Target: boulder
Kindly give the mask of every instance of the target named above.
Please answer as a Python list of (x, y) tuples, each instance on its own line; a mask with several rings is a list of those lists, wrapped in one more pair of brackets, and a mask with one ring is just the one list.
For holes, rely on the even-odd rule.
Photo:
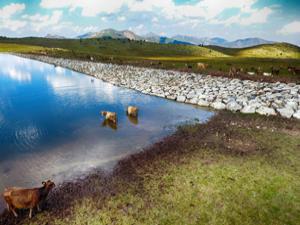
[(300, 119), (300, 110), (299, 110), (293, 114), (293, 117), (297, 119)]
[(211, 107), (212, 107), (218, 110), (222, 110), (226, 108), (226, 105), (223, 103), (219, 101), (215, 101), (217, 102), (213, 102), (211, 105)]
[(199, 107), (200, 106), (207, 107), (211, 104), (209, 102), (203, 99), (200, 99), (198, 102)]
[(179, 102), (185, 102), (186, 98), (185, 96), (178, 96), (176, 100)]
[(244, 106), (244, 107), (241, 111), (242, 113), (249, 114), (255, 113), (257, 107), (255, 106), (257, 105), (252, 104), (250, 105), (248, 105)]
[(234, 112), (240, 111), (242, 108), (241, 104), (240, 106), (236, 101), (231, 101), (226, 105), (226, 109)]
[(293, 116), (294, 112), (294, 110), (292, 108), (288, 107), (284, 108), (277, 109), (277, 110), (282, 117), (287, 118), (291, 118)]
[(261, 114), (259, 115), (264, 115), (268, 116), (272, 115), (276, 115), (276, 113), (274, 109), (269, 107), (264, 106), (260, 106), (257, 110), (256, 108), (256, 113)]

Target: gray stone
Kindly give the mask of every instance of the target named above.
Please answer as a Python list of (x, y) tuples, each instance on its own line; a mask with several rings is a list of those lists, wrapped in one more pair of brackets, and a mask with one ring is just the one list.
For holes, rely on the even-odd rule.
[(226, 105), (223, 103), (219, 101), (215, 101), (217, 102), (213, 102), (211, 105), (211, 107), (212, 107), (218, 110), (222, 110), (226, 108)]
[(186, 98), (185, 96), (178, 96), (176, 100), (179, 102), (185, 102)]
[(293, 114), (293, 118), (300, 119), (300, 110), (299, 110)]
[(260, 106), (257, 110), (256, 108), (256, 113), (261, 114), (259, 115), (264, 115), (268, 116), (272, 115), (276, 115), (276, 113), (274, 109), (269, 107), (264, 106)]
[(236, 101), (231, 101), (226, 105), (226, 109), (234, 112), (240, 111), (242, 108), (241, 104), (240, 106)]
[(201, 106), (207, 107), (211, 104), (209, 102), (203, 99), (201, 99), (198, 101), (198, 105)]
[(287, 118), (291, 118), (293, 116), (294, 112), (295, 111), (291, 108), (287, 107), (285, 108), (277, 109), (277, 110), (281, 116)]
[(252, 105), (248, 105), (244, 106), (244, 107), (241, 111), (242, 113), (249, 114), (255, 113), (256, 109), (256, 107), (253, 103)]

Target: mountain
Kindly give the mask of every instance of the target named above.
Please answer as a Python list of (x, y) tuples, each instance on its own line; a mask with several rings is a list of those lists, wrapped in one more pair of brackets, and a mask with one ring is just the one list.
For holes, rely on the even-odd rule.
[(265, 39), (255, 38), (247, 38), (245, 39), (239, 39), (235, 41), (224, 43), (223, 47), (236, 48), (242, 48), (256, 46), (256, 45), (269, 44), (273, 43), (275, 42), (264, 40)]
[(190, 45), (194, 45), (194, 44), (187, 41), (174, 39), (175, 38), (171, 38), (164, 36), (160, 36), (156, 34), (151, 32), (143, 36), (144, 40), (150, 42), (158, 43), (163, 44), (177, 44)]
[(106, 29), (98, 32), (90, 32), (79, 36), (76, 38), (83, 38), (81, 39), (92, 38), (104, 38), (121, 39), (140, 40), (144, 39), (133, 32), (128, 30), (119, 31), (112, 29)]
[[(127, 30), (118, 31), (113, 29), (105, 29), (98, 32), (91, 32), (78, 36), (77, 38), (85, 39), (88, 38), (102, 38), (121, 39), (140, 40), (144, 40), (150, 42), (165, 44), (172, 44), (195, 45), (211, 45), (230, 48), (241, 48), (250, 47), (263, 44), (270, 44), (274, 42), (258, 38), (250, 38), (240, 39), (233, 41), (229, 41), (223, 38), (219, 37), (215, 37), (211, 38), (207, 37), (198, 37), (183, 35), (178, 35), (171, 37), (161, 36), (151, 32), (143, 36), (140, 36), (131, 31)], [(48, 35), (45, 37), (52, 38), (60, 38), (62, 37), (52, 35)]]
[(56, 35), (48, 34), (43, 38), (54, 39), (65, 39), (65, 37), (64, 36)]
[(193, 44), (200, 45), (214, 45), (222, 47), (235, 48), (241, 48), (254, 46), (264, 44), (269, 44), (274, 43), (274, 42), (258, 38), (251, 38), (239, 39), (231, 42), (219, 37), (209, 38), (204, 37), (204, 38), (193, 37), (193, 36), (176, 35), (171, 38), (181, 41), (188, 42), (189, 42)]
[(227, 42), (228, 41), (222, 38), (217, 37), (213, 38), (209, 38), (205, 37), (202, 38), (190, 36), (180, 35), (177, 35), (172, 37), (172, 38), (177, 40), (179, 41), (188, 42), (197, 45), (218, 45), (218, 46), (223, 44)]

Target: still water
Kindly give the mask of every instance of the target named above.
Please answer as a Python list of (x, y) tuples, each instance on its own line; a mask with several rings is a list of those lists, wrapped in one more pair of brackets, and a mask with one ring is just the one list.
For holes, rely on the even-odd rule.
[[(214, 114), (206, 110), (156, 97), (144, 95), (138, 92), (113, 86), (85, 75), (65, 69), (40, 62), (0, 53), (0, 192), (2, 192), (5, 186), (23, 186), (27, 187), (39, 185), (42, 180), (49, 179), (59, 182), (87, 172), (94, 168), (101, 167), (105, 169), (112, 167), (116, 161), (129, 154), (135, 152), (174, 131), (177, 125), (181, 123), (198, 121), (203, 122)], [(105, 126), (100, 115), (101, 110), (113, 111), (118, 113), (118, 128)], [(137, 105), (140, 109), (138, 121), (131, 120), (125, 115), (125, 110), (128, 105)]]

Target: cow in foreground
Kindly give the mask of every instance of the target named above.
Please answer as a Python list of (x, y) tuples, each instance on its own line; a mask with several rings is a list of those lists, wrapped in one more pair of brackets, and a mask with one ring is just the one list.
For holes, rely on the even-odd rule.
[(50, 180), (42, 182), (43, 186), (39, 188), (26, 189), (14, 187), (6, 188), (3, 194), (4, 199), (7, 205), (8, 211), (13, 213), (15, 217), (19, 217), (15, 210), (18, 209), (30, 209), (29, 216), (29, 218), (32, 218), (32, 210), (37, 207), (38, 211), (41, 211), (40, 206), (41, 203), (45, 201), (49, 193), (55, 186), (55, 184), (51, 181)]

